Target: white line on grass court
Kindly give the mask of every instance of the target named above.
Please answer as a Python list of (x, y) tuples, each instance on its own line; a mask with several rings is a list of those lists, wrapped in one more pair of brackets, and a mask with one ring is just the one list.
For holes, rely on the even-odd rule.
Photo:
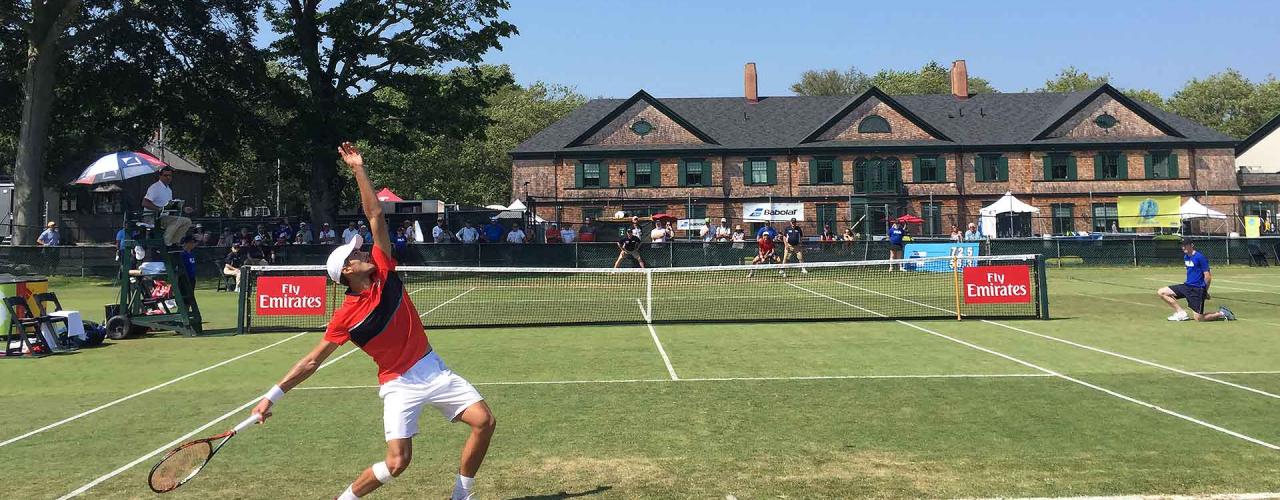
[[(1046, 378), (1053, 376), (1045, 373), (1014, 373), (1010, 374), (956, 374), (860, 375), (798, 376), (772, 377), (722, 377), (663, 379), (611, 379), (589, 380), (537, 381), (482, 382), (472, 384), (478, 386), (500, 386), (610, 384), (692, 382), (776, 381), (855, 380), (929, 379)], [(347, 386), (307, 386), (295, 388), (299, 390), (328, 390), (377, 389), (379, 385), (349, 385)]]
[[(147, 460), (167, 451), (228, 418), (239, 413), (261, 401), (262, 397), (255, 397), (247, 402), (209, 422), (131, 462), (97, 478), (90, 482), (58, 498), (58, 500), (65, 500), (75, 497)], [(338, 357), (321, 365), (317, 370), (321, 370), (360, 350), (355, 347)]]
[(651, 319), (645, 311), (643, 302), (637, 298), (636, 302), (641, 312), (642, 317), (645, 319), (647, 327), (668, 371), (671, 380), (680, 380), (660, 340), (652, 323)]
[[(1221, 290), (1223, 289), (1228, 290), (1250, 292), (1257, 293), (1280, 294), (1280, 291), (1260, 290), (1243, 288), (1226, 286), (1214, 286), (1213, 289), (1217, 290)], [(1145, 280), (1168, 284), (1170, 281), (1154, 278), (1143, 278)]]
[[(1161, 305), (1146, 303), (1142, 303), (1117, 299), (1106, 297), (1081, 293), (1077, 292), (1072, 292), (1071, 294), (1084, 297), (1097, 299), (1114, 302), (1153, 308), (1160, 308), (1162, 309), (1166, 307)], [(1258, 320), (1254, 318), (1243, 318), (1237, 317), (1235, 321), (1243, 321), (1254, 322), (1267, 325), (1280, 327), (1280, 323), (1274, 323)]]
[(477, 287), (474, 287), (462, 292), (450, 299), (440, 304), (421, 314), (420, 319), (440, 308), (460, 298), (477, 289)]
[(1280, 492), (1261, 492), (1257, 493), (1234, 493), (1191, 495), (1144, 494), (1109, 496), (1048, 497), (1003, 498), (982, 499), (986, 500), (1263, 500), (1280, 498)]
[(113, 406), (173, 384), (194, 376), (279, 345), (310, 332), (302, 332), (258, 349), (239, 355), (199, 370), (181, 376), (145, 389), (66, 418), (0, 442), (0, 447), (5, 446), (48, 430), (84, 417)]
[[(1232, 430), (1140, 400), (1128, 396), (1117, 392), (1049, 369), (1009, 355), (1004, 354), (984, 347), (931, 330), (903, 320), (895, 320), (896, 323), (987, 353), (1083, 386), (1126, 401), (1158, 411), (1177, 418), (1203, 426), (1234, 437), (1274, 450), (1280, 450), (1280, 446), (1248, 436)], [(816, 295), (825, 296), (817, 292), (808, 290)], [(836, 301), (850, 306), (847, 302), (837, 300)], [(805, 290), (809, 289), (798, 287)]]
[[(997, 322), (983, 319), (983, 322), (992, 325), (1054, 341), (1080, 348), (1154, 367), (1232, 387), (1275, 399), (1280, 399), (1280, 395), (1181, 369), (1134, 357), (1032, 331)], [(928, 307), (950, 314), (956, 314), (955, 311), (928, 305), (892, 295), (840, 282), (836, 282), (844, 285), (879, 295)]]
[(1267, 284), (1244, 281), (1233, 280), (1229, 279), (1220, 278), (1216, 278), (1212, 281), (1218, 282), (1222, 282), (1242, 284), (1246, 285), (1255, 286), (1260, 286), (1272, 288), (1280, 288), (1280, 285)]

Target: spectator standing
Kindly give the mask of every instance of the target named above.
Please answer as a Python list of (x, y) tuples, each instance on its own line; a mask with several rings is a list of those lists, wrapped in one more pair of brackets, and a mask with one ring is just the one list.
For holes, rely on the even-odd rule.
[(506, 234), (506, 243), (518, 244), (522, 244), (526, 242), (527, 237), (525, 233), (518, 224), (513, 223), (511, 231)]
[(361, 235), (356, 222), (353, 221), (349, 223), (347, 228), (343, 231), (342, 236), (343, 244), (349, 243), (355, 237)]
[(556, 223), (551, 223), (549, 227), (545, 232), (545, 239), (547, 244), (558, 244), (563, 242), (560, 229)]
[(720, 218), (720, 225), (715, 228), (715, 233), (714, 240), (720, 242), (727, 242), (732, 240), (732, 235), (733, 231), (729, 226), (726, 218)]
[(860, 237), (860, 235), (854, 231), (853, 227), (847, 227), (841, 237), (842, 241), (849, 242), (857, 241)]
[(738, 249), (743, 249), (745, 241), (745, 232), (743, 228), (740, 224), (736, 224), (731, 235), (731, 240), (733, 243), (733, 248)]
[(241, 267), (246, 263), (246, 256), (242, 249), (241, 244), (237, 242), (231, 245), (231, 248), (224, 260), (223, 276), (233, 276), (235, 279), (236, 289), (238, 290), (240, 285)]
[(631, 216), (631, 222), (632, 226), (627, 230), (632, 234), (639, 238), (643, 238), (643, 231), (640, 225), (639, 216)]
[(477, 242), (479, 238), (479, 233), (473, 226), (471, 222), (466, 221), (463, 228), (458, 231), (455, 236), (462, 244), (472, 244)]
[(650, 232), (650, 240), (654, 243), (666, 243), (671, 236), (671, 231), (666, 226), (666, 221), (660, 221), (655, 223), (654, 227)]
[(974, 223), (970, 223), (967, 225), (967, 229), (963, 236), (964, 241), (978, 241), (981, 239), (981, 235)]
[(833, 229), (829, 226), (824, 227), (820, 240), (825, 243), (834, 242), (836, 239)]
[(483, 236), (486, 242), (491, 243), (498, 243), (503, 241), (504, 230), (495, 217), (490, 219), (490, 222), (483, 227)]
[(367, 224), (361, 223), (359, 226), (358, 233), (364, 241), (372, 241), (372, 234)]
[[(165, 166), (160, 170), (158, 180), (149, 187), (142, 201), (144, 208), (160, 213), (168, 205), (174, 200), (170, 185), (173, 179), (174, 171), (173, 167)], [(186, 217), (167, 215), (160, 215), (157, 220), (158, 226), (164, 230), (164, 241), (167, 246), (177, 245), (186, 234), (192, 221)]]
[(294, 237), (294, 232), (289, 223), (285, 220), (281, 220), (278, 225), (275, 235), (275, 239), (279, 240), (282, 235), (286, 241), (291, 241)]
[(181, 246), (182, 250), (180, 254), (183, 273), (179, 277), (179, 290), (184, 299), (188, 314), (190, 314), (198, 311), (195, 294), (196, 272), (196, 258), (193, 251), (196, 245), (196, 238), (192, 236), (186, 236), (181, 241)]
[(46, 229), (38, 236), (37, 243), (38, 246), (60, 246), (60, 234), (59, 234), (56, 222), (51, 221), (46, 224)]
[[(442, 218), (437, 221), (437, 225), (432, 230), (433, 241), (438, 244), (443, 243), (450, 243), (453, 235), (447, 226), (446, 220)], [(408, 230), (402, 229), (399, 231), (403, 234), (407, 236), (412, 229), (410, 227)]]
[(318, 235), (319, 244), (330, 245), (336, 244), (338, 240), (335, 232), (331, 227), (329, 223), (325, 222), (322, 225)]
[[(415, 232), (414, 227), (414, 221), (407, 219), (402, 222), (401, 227), (407, 240), (417, 241)], [(434, 234), (433, 236), (433, 242), (434, 240)]]
[(596, 238), (595, 229), (591, 218), (587, 216), (579, 230), (577, 240), (583, 242), (595, 242)]
[(950, 234), (949, 239), (953, 242), (957, 242), (962, 241), (963, 235), (957, 226), (953, 225)]
[(570, 243), (574, 243), (577, 239), (577, 233), (574, 229), (571, 224), (566, 224), (560, 231), (561, 241), (566, 244)]
[(224, 227), (222, 232), (217, 242), (217, 247), (230, 247), (236, 240), (235, 235), (229, 227)]

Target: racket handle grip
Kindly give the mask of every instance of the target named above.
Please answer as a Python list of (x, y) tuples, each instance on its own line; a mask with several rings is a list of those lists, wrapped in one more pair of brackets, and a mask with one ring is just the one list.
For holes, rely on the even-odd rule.
[(246, 419), (238, 424), (233, 428), (234, 432), (238, 433), (254, 424), (259, 422), (259, 415), (255, 413), (252, 414)]

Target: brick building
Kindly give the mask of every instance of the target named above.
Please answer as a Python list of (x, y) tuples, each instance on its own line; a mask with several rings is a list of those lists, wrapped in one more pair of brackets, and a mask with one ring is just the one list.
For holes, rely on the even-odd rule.
[(1230, 214), (1240, 213), (1242, 193), (1235, 166), (1235, 139), (1146, 103), (1134, 101), (1107, 84), (1088, 92), (969, 94), (964, 60), (955, 62), (951, 95), (888, 95), (875, 88), (853, 97), (758, 97), (754, 63), (746, 65), (744, 97), (657, 99), (642, 90), (627, 99), (595, 99), (512, 150), (514, 196), (532, 198), (536, 213), (545, 219), (578, 223), (586, 216), (666, 212), (681, 218), (722, 217), (741, 223), (747, 203), (801, 204), (809, 230), (830, 225), (838, 232), (852, 225), (865, 234), (883, 234), (885, 217), (912, 213), (925, 219), (923, 234), (946, 234), (951, 225), (977, 221), (977, 210), (1009, 191), (1042, 211), (1017, 232), (1038, 234), (1109, 229), (1116, 218), (1116, 196), (1128, 194), (1178, 193)]

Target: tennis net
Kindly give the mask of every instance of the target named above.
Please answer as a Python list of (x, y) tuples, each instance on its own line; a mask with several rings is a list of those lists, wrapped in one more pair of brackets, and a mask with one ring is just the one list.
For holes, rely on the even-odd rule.
[[(1043, 256), (1035, 255), (1001, 256), (935, 257), (901, 260), (635, 269), (444, 267), (402, 266), (396, 270), (423, 324), (429, 327), (483, 327), (529, 325), (614, 324), (662, 322), (751, 322), (955, 318), (1049, 318)], [(327, 280), (323, 266), (246, 266), (240, 298), (239, 331), (321, 330), (344, 299), (346, 289)]]

